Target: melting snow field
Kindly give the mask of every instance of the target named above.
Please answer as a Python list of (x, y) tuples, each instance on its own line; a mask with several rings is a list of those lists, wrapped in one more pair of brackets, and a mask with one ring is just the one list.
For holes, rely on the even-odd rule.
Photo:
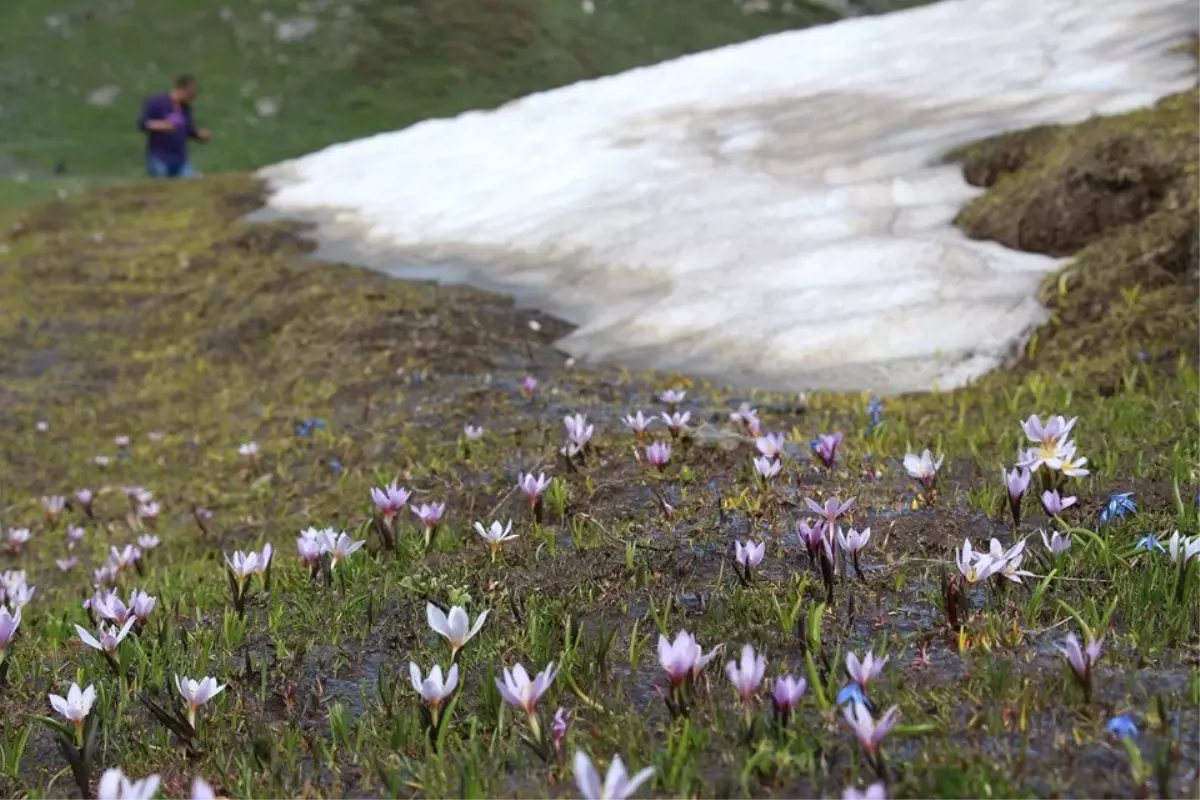
[(286, 216), (316, 220), (326, 252), (398, 275), (468, 282), (509, 292), (580, 327), (560, 343), (572, 355), (638, 367), (668, 368), (776, 389), (841, 388), (895, 392), (957, 387), (999, 365), (1046, 314), (1034, 292), (1056, 261), (966, 239), (951, 224), (958, 209), (975, 194), (955, 167), (938, 165), (941, 155), (956, 146), (1003, 131), (1130, 110), (1194, 83), (1192, 61), (1169, 51), (1197, 28), (1196, 4), (1187, 0), (947, 0), (918, 9), (781, 34), (527, 97), (493, 111), (473, 112), (343, 144), (262, 171), (272, 189), (268, 208)]

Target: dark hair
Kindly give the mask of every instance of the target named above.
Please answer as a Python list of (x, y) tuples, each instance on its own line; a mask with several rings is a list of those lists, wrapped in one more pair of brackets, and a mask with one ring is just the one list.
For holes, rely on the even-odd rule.
[(188, 74), (182, 74), (175, 79), (174, 84), (175, 88), (185, 88), (193, 85), (197, 83), (195, 76)]

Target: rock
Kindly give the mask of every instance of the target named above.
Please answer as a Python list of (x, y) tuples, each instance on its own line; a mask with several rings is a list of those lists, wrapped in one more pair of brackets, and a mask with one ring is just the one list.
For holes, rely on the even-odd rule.
[(97, 107), (110, 107), (119, 95), (121, 91), (120, 87), (115, 85), (106, 85), (97, 88), (91, 91), (88, 96), (87, 101), (90, 105)]
[(257, 100), (255, 104), (255, 110), (258, 116), (264, 118), (270, 118), (275, 116), (279, 113), (281, 106), (281, 101), (276, 98), (265, 97)]
[(317, 20), (309, 15), (280, 20), (276, 23), (275, 34), (277, 41), (284, 43), (291, 43), (301, 41), (312, 35), (318, 28)]

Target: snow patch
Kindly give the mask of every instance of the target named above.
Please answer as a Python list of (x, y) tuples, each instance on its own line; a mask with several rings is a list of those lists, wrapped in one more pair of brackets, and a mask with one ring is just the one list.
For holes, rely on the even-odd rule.
[(344, 144), (262, 170), (272, 189), (268, 208), (282, 215), (317, 220), (325, 254), (374, 266), (398, 277), (463, 281), (506, 291), (580, 326), (560, 343), (573, 356), (685, 372), (780, 389), (836, 388), (896, 392), (956, 388), (998, 366), (1046, 315), (1034, 292), (1057, 261), (967, 239), (951, 224), (957, 210), (977, 192), (939, 158), (956, 146), (1007, 130), (1127, 111), (1193, 84), (1192, 60), (1170, 49), (1197, 29), (1194, 4), (1183, 0), (947, 0), (927, 7), (772, 36), (526, 97), (495, 110), (471, 112)]

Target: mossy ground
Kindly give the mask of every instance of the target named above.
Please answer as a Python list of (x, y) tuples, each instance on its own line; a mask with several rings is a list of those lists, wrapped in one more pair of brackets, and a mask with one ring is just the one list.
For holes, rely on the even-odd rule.
[[(869, 434), (865, 396), (739, 393), (674, 377), (570, 366), (552, 344), (566, 326), (476, 290), (392, 281), (355, 267), (312, 264), (293, 226), (239, 223), (260, 197), (247, 177), (111, 188), (29, 211), (9, 236), (0, 271), (0, 482), (4, 525), (33, 525), (33, 542), (0, 566), (26, 569), (38, 587), (16, 641), (1, 698), (0, 795), (67, 796), (75, 790), (48, 733), (32, 719), (74, 678), (100, 687), (101, 762), (135, 775), (161, 773), (167, 796), (182, 796), (200, 773), (229, 796), (486, 796), (571, 794), (569, 770), (541, 763), (517, 738), (524, 723), (502, 705), (491, 680), (503, 665), (563, 666), (544, 709), (569, 708), (568, 748), (656, 767), (656, 796), (825, 796), (871, 778), (852, 736), (829, 701), (844, 681), (839, 665), (846, 650), (886, 652), (891, 660), (871, 694), (881, 707), (899, 704), (903, 723), (884, 745), (893, 796), (1122, 796), (1137, 792), (1125, 753), (1103, 727), (1117, 713), (1130, 712), (1141, 724), (1140, 752), (1165, 769), (1148, 790), (1195, 796), (1200, 695), (1195, 575), (1183, 606), (1174, 603), (1174, 567), (1133, 549), (1143, 534), (1196, 530), (1197, 374), (1194, 349), (1163, 347), (1146, 307), (1171, 314), (1171, 341), (1195, 340), (1194, 268), (1172, 271), (1173, 292), (1156, 283), (1138, 291), (1156, 305), (1117, 305), (1088, 295), (1090, 261), (1075, 261), (1052, 322), (1018, 364), (958, 393), (894, 398)], [(1032, 586), (974, 592), (974, 615), (956, 636), (938, 608), (938, 580), (961, 539), (1012, 541), (999, 475), (1023, 442), (1018, 421), (1032, 413), (1079, 415), (1077, 440), (1093, 474), (1076, 484), (1075, 546), (1059, 564), (1042, 561), (1037, 528), (1051, 526), (1032, 501), (1026, 507)], [(767, 654), (769, 676), (795, 671), (813, 682), (789, 733), (742, 736), (742, 717), (718, 662), (690, 718), (672, 722), (655, 690), (665, 682), (654, 655), (654, 636), (684, 628), (730, 655), (749, 642)], [(164, 542), (125, 583), (160, 597), (149, 630), (122, 645), (123, 677), (77, 641), (73, 627), (107, 547), (134, 539), (121, 486), (149, 487), (164, 507), (157, 529)], [(297, 531), (312, 525), (358, 530), (372, 514), (367, 490), (394, 478), (449, 511), (433, 552), (422, 555), (416, 519), (406, 520), (399, 554), (381, 552), (378, 539), (339, 567), (332, 587), (312, 582), (292, 550)], [(460, 660), (465, 684), (439, 755), (421, 734), (406, 664), (447, 664), (448, 650), (425, 626), (426, 599), (491, 614)], [(793, 535), (804, 497), (856, 496), (853, 524), (874, 530), (863, 560), (867, 578), (840, 584), (830, 608)], [(658, 390), (683, 384), (696, 430), (660, 476), (641, 466), (619, 416), (658, 409)], [(163, 692), (174, 674), (214, 675), (231, 686), (200, 713), (200, 753), (189, 757), (137, 702), (137, 691)], [(790, 434), (785, 477), (764, 494), (751, 481), (752, 441), (728, 433), (728, 413), (743, 399), (758, 406), (765, 429)], [(103, 491), (73, 572), (59, 573), (52, 560), (66, 554), (63, 524), (45, 522), (38, 498), (86, 487)], [(227, 608), (221, 551), (275, 545), (271, 587), (251, 601), (244, 622)], [(1108, 636), (1091, 704), (1074, 688), (1053, 645), (1078, 627), (1068, 608)], [(925, 446), (947, 456), (935, 507), (921, 507), (898, 459)], [(572, 471), (558, 455), (566, 412), (586, 413), (599, 429), (592, 454)], [(542, 525), (534, 524), (513, 486), (518, 472), (545, 469), (559, 479)], [(1129, 266), (1157, 259), (1150, 229), (1119, 228), (1133, 253), (1115, 264), (1127, 293), (1146, 281)], [(769, 541), (767, 560), (749, 587), (734, 579), (732, 544), (752, 533)], [(978, 209), (1024, 208), (1029, 185), (1011, 160)], [(848, 433), (839, 468), (830, 474), (811, 463), (806, 441), (835, 428)], [(493, 564), (471, 523), (513, 518), (518, 536)], [(1139, 513), (1107, 526), (1096, 520), (1110, 491), (1135, 491)], [(1072, 346), (1068, 318), (1107, 327), (1109, 338)], [(1029, 166), (1070, 130), (1030, 143)], [(469, 449), (460, 434), (466, 422), (488, 429)], [(191, 518), (196, 505), (215, 513), (207, 534)], [(1175, 131), (1148, 121), (1137, 128), (1154, 141)], [(325, 429), (300, 436), (296, 423), (315, 417)], [(519, 388), (526, 374), (541, 381), (532, 399)], [(254, 461), (236, 454), (251, 439), (262, 449)], [(1181, 151), (1195, 171), (1195, 140)], [(820, 620), (819, 644), (802, 626)], [(676, 508), (666, 519), (654, 492)], [(1098, 317), (1071, 318), (1081, 303)]]

